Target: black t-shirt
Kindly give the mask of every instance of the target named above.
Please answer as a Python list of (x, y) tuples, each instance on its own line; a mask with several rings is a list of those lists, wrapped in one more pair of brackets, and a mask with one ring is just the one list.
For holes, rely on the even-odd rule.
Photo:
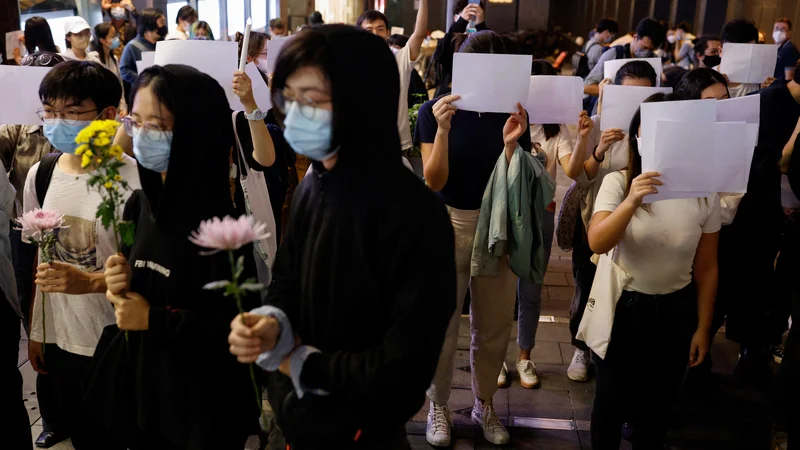
[(774, 77), (777, 79), (781, 79), (785, 77), (785, 68), (794, 68), (800, 58), (800, 52), (795, 45), (790, 41), (788, 41), (778, 49), (778, 57)]
[[(502, 130), (510, 114), (503, 113), (481, 113), (470, 111), (458, 110), (452, 118), (448, 154), (449, 174), (445, 186), (438, 194), (448, 206), (463, 210), (480, 210), (483, 193), (500, 155), (504, 149)], [(420, 107), (416, 130), (416, 142), (425, 143), (433, 143), (439, 126), (431, 110), (437, 100), (433, 99)], [(525, 151), (531, 151), (530, 128), (517, 141)]]

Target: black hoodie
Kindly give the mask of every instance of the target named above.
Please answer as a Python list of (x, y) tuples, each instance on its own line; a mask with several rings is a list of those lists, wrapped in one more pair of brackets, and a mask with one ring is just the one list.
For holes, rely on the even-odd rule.
[[(129, 333), (128, 342), (116, 326), (107, 327), (96, 350), (87, 399), (98, 419), (124, 444), (133, 449), (161, 448), (161, 443), (168, 442), (177, 448), (206, 449), (238, 448), (257, 425), (258, 410), (246, 366), (238, 363), (229, 352), (227, 341), (230, 322), (237, 313), (235, 301), (218, 291), (202, 290), (205, 283), (231, 278), (227, 253), (201, 257), (201, 249), (187, 239), (202, 220), (234, 214), (229, 179), (230, 142), (234, 141), (230, 110), (223, 90), (215, 80), (189, 67), (169, 65), (147, 69), (162, 74), (171, 92), (172, 104), (167, 104), (175, 116), (172, 146), (166, 180), (162, 183), (161, 174), (139, 167), (142, 189), (134, 193), (126, 205), (125, 217), (136, 223), (135, 243), (127, 254), (132, 271), (131, 291), (141, 294), (151, 305), (148, 331)], [(239, 250), (248, 263), (246, 277), (254, 275), (252, 246)], [(247, 310), (259, 304), (257, 295), (247, 299)]]
[[(301, 381), (307, 388), (329, 391), (327, 397), (308, 393), (299, 400), (289, 379), (276, 371), (268, 380), (269, 397), (283, 431), (294, 448), (348, 448), (358, 434), (360, 445), (390, 448), (377, 442), (390, 436), (404, 436), (404, 425), (421, 407), (435, 371), (447, 327), (455, 306), (456, 288), (454, 235), (445, 206), (401, 163), (399, 138), (396, 125), (400, 77), (392, 54), (384, 40), (353, 27), (334, 25), (302, 31), (319, 35), (310, 44), (330, 46), (335, 64), (330, 77), (334, 115), (333, 145), (339, 148), (338, 161), (330, 173), (319, 163), (314, 163), (316, 174), (305, 178), (294, 195), (288, 233), (278, 252), (267, 303), (284, 310), (301, 342), (322, 351), (308, 356), (301, 373)], [(289, 46), (277, 64), (282, 64)]]

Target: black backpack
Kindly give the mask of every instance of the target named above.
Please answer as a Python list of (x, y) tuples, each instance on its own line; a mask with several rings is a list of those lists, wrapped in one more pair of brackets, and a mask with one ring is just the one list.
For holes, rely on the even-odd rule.
[(584, 79), (588, 76), (591, 71), (588, 64), (588, 58), (587, 53), (593, 46), (601, 44), (594, 42), (586, 50), (586, 52), (578, 51), (573, 55), (572, 60), (572, 65), (574, 69), (574, 75), (580, 77)]
[(57, 161), (63, 153), (57, 151), (48, 154), (40, 161), (35, 180), (35, 185), (37, 198), (40, 208), (42, 208), (52, 177)]

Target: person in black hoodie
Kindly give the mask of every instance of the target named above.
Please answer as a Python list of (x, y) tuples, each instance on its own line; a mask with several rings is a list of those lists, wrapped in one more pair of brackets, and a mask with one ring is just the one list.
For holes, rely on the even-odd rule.
[[(268, 394), (279, 424), (292, 449), (319, 448), (407, 449), (405, 423), (421, 408), (436, 367), (449, 319), (454, 310), (456, 290), (454, 234), (444, 205), (401, 163), (399, 138), (396, 122), (400, 81), (393, 55), (383, 39), (349, 26), (332, 25), (302, 30), (281, 52), (273, 79), (273, 103), (282, 114), (286, 140), (298, 153), (314, 159), (314, 175), (305, 177), (295, 193), (288, 233), (278, 252), (265, 307), (244, 315), (246, 326), (235, 318), (229, 340), (231, 351), (244, 363), (256, 361), (269, 371)], [(370, 103), (351, 101), (362, 92), (370, 92)]]
[[(230, 144), (234, 137), (228, 101), (222, 87), (212, 78), (186, 66), (171, 65), (150, 67), (140, 75), (134, 88), (129, 131), (134, 135), (133, 148), (138, 161), (142, 189), (133, 193), (125, 207), (124, 218), (136, 224), (135, 242), (124, 254), (111, 257), (106, 265), (107, 296), (116, 308), (117, 324), (106, 327), (96, 350), (86, 399), (103, 425), (129, 449), (188, 449), (197, 450), (240, 449), (257, 426), (258, 410), (254, 402), (247, 367), (236, 363), (224, 344), (229, 322), (238, 312), (234, 301), (217, 291), (203, 290), (205, 283), (230, 278), (230, 267), (225, 252), (202, 257), (201, 249), (188, 240), (191, 231), (196, 229), (202, 220), (234, 214), (229, 177)], [(237, 252), (246, 257), (246, 279), (255, 274), (252, 245), (247, 245)], [(250, 307), (260, 304), (257, 294), (244, 299)]]

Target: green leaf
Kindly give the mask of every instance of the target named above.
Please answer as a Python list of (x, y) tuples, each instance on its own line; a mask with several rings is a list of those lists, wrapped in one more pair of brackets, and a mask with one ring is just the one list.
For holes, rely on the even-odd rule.
[(118, 223), (118, 228), (122, 242), (124, 245), (129, 247), (132, 246), (135, 240), (135, 226), (133, 222), (129, 221), (122, 221)]
[(225, 293), (226, 296), (234, 295), (238, 293), (238, 287), (233, 283), (228, 283), (225, 288), (226, 292)]
[(240, 256), (237, 261), (236, 263), (236, 267), (235, 272), (234, 281), (238, 281), (239, 277), (240, 277), (244, 270), (244, 256)]
[(205, 290), (217, 290), (225, 288), (227, 288), (230, 283), (231, 285), (230, 281), (226, 280), (219, 280), (221, 281), (210, 282), (203, 286), (204, 291)]

